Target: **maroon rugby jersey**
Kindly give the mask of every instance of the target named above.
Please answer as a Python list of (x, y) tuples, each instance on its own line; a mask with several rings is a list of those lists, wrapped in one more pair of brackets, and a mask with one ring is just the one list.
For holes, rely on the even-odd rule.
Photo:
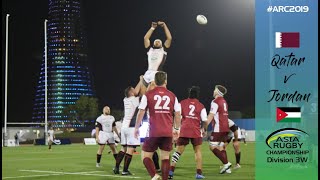
[(207, 115), (206, 110), (203, 104), (197, 99), (192, 99), (188, 98), (188, 99), (183, 100), (180, 102), (181, 106), (181, 111), (182, 119), (181, 123), (182, 123), (180, 131), (180, 137), (193, 138), (197, 138), (202, 137), (201, 132), (201, 120), (206, 122), (207, 118)]
[(230, 130), (228, 124), (228, 107), (227, 103), (223, 97), (217, 97), (212, 101), (211, 106), (210, 113), (213, 113), (214, 115), (214, 120), (212, 123), (213, 131), (216, 132), (229, 132)]
[(141, 102), (139, 106), (139, 109), (143, 109), (145, 110), (149, 109), (149, 116), (150, 114), (149, 123), (150, 123), (149, 130), (149, 137), (172, 137), (173, 121), (173, 116), (174, 112), (179, 112), (180, 110), (180, 105), (175, 95), (175, 94), (168, 90), (164, 87), (155, 87), (154, 89), (149, 91), (142, 97)]

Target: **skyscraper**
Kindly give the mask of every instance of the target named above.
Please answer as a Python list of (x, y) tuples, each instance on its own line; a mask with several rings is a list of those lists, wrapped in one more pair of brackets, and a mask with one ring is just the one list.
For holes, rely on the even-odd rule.
[[(69, 105), (74, 104), (82, 95), (89, 96), (94, 96), (91, 78), (88, 67), (88, 61), (86, 49), (86, 40), (82, 26), (80, 12), (80, 0), (49, 0), (49, 8), (47, 28), (47, 52), (48, 94), (48, 122), (52, 124), (55, 127), (81, 127), (82, 125), (74, 124), (70, 125), (70, 122), (63, 113), (63, 109)], [(35, 104), (34, 105), (32, 118), (34, 122), (43, 122), (45, 113), (45, 64), (43, 59), (40, 76), (36, 90)]]

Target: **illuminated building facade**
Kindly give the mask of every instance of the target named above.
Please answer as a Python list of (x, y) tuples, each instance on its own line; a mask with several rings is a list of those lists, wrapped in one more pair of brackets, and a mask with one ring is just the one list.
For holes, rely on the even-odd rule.
[[(88, 67), (85, 36), (83, 32), (80, 15), (80, 0), (49, 0), (49, 9), (47, 27), (47, 53), (48, 93), (48, 122), (54, 126), (64, 128), (64, 127), (73, 128), (82, 127), (83, 125), (71, 123), (63, 113), (63, 109), (67, 106), (75, 103), (81, 95), (90, 96), (94, 96), (91, 78)], [(45, 105), (45, 64), (43, 59), (40, 76), (36, 90), (35, 102), (33, 109), (33, 122), (44, 122), (44, 117), (45, 113), (44, 109)]]

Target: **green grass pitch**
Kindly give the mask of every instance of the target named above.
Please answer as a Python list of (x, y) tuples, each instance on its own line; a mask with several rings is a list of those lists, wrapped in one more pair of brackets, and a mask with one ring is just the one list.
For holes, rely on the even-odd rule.
[[(4, 147), (2, 149), (2, 179), (50, 179), (57, 179), (61, 180), (66, 179), (84, 180), (99, 179), (141, 179), (145, 180), (150, 178), (141, 160), (141, 154), (134, 155), (129, 169), (135, 176), (128, 176), (114, 175), (112, 171), (115, 161), (112, 155), (108, 153), (110, 147), (106, 147), (101, 160), (102, 167), (98, 168), (95, 167), (96, 161), (96, 153), (99, 146), (87, 146), (80, 144), (73, 144), (71, 145), (54, 145), (51, 152), (47, 146), (34, 146)], [(203, 173), (207, 179), (222, 180), (253, 180), (255, 176), (255, 160), (254, 143), (249, 143), (245, 145), (241, 142), (241, 168), (236, 170), (232, 170), (232, 174), (219, 174), (219, 167), (221, 163), (208, 148), (208, 143), (204, 142), (202, 146), (203, 162)], [(195, 163), (193, 150), (191, 145), (188, 145), (185, 152), (181, 157), (177, 165), (174, 176), (174, 180), (184, 180), (195, 179)], [(229, 161), (235, 165), (235, 159), (233, 147), (230, 144), (227, 149)], [(137, 148), (139, 153), (141, 148)], [(117, 149), (120, 150), (120, 145)]]

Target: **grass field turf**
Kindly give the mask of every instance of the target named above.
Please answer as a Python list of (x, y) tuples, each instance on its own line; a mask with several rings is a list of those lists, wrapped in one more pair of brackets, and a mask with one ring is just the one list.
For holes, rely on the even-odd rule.
[[(134, 155), (129, 169), (135, 176), (129, 176), (114, 175), (112, 171), (115, 161), (112, 154), (107, 154), (109, 147), (106, 147), (101, 160), (102, 167), (98, 168), (95, 167), (96, 161), (96, 154), (98, 146), (86, 146), (82, 144), (74, 144), (70, 145), (56, 145), (52, 147), (53, 151), (49, 151), (47, 146), (32, 146), (6, 147), (2, 148), (2, 179), (60, 179), (58, 180), (67, 179), (85, 180), (98, 179), (151, 179), (142, 163), (140, 154)], [(255, 170), (254, 143), (248, 143), (246, 146), (241, 142), (241, 168), (236, 170), (232, 170), (232, 174), (219, 174), (219, 167), (222, 163), (209, 151), (207, 141), (202, 144), (203, 162), (203, 173), (207, 179), (222, 180), (252, 180), (255, 176)], [(185, 152), (180, 159), (177, 165), (174, 176), (174, 180), (182, 180), (195, 179), (195, 164), (192, 146), (188, 145)], [(233, 147), (230, 144), (227, 149), (229, 161), (234, 165), (235, 159)], [(141, 148), (137, 148), (139, 153)], [(118, 150), (121, 148), (118, 145)]]

